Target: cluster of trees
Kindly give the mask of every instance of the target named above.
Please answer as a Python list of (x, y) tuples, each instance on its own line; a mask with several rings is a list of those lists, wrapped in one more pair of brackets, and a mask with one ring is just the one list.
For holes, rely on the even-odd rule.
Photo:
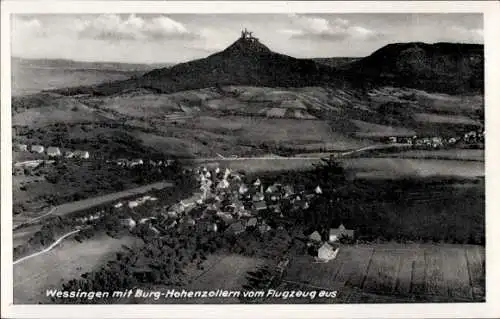
[[(109, 262), (98, 270), (82, 274), (80, 278), (71, 280), (63, 284), (63, 290), (76, 291), (80, 289), (87, 291), (109, 291), (129, 289), (145, 284), (161, 284), (171, 286), (181, 286), (189, 279), (185, 271), (186, 266), (192, 264), (196, 265), (198, 269), (203, 270), (203, 261), (207, 259), (207, 255), (222, 247), (224, 238), (214, 233), (198, 229), (176, 233), (167, 234), (161, 237), (152, 237), (148, 231), (146, 225), (141, 225), (133, 231), (144, 240), (144, 245), (133, 247), (124, 246), (122, 251), (117, 253), (115, 259)], [(63, 302), (70, 303), (107, 303), (111, 300), (88, 300), (84, 298), (79, 300), (66, 298)]]
[(342, 222), (348, 229), (354, 229), (357, 239), (368, 242), (377, 241), (422, 241), (456, 243), (484, 244), (485, 240), (484, 226), (485, 222), (484, 191), (480, 186), (458, 192), (452, 184), (459, 182), (455, 179), (440, 178), (435, 180), (417, 178), (394, 180), (348, 180), (346, 171), (334, 161), (329, 159), (309, 171), (284, 173), (280, 175), (270, 174), (263, 177), (264, 183), (273, 182), (288, 183), (310, 189), (319, 184), (324, 193), (314, 197), (308, 209), (291, 210), (291, 205), (282, 205), (282, 211), (285, 216), (307, 230), (317, 230), (327, 235), (329, 228), (337, 228)]

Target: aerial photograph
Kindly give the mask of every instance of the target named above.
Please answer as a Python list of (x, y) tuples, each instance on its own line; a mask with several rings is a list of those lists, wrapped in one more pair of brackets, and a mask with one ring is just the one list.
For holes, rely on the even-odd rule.
[(483, 14), (477, 13), (417, 13), (175, 14), (106, 13), (100, 14), (11, 14), (11, 70), (13, 305), (38, 304), (319, 304), (484, 303), (486, 299), (485, 278), (485, 138)]

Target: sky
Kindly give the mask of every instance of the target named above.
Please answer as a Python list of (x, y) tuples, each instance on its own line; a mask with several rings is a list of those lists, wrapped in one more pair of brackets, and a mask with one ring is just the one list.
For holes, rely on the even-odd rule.
[(365, 57), (386, 44), (398, 42), (424, 42), (428, 43), (443, 42), (483, 43), (483, 14), (471, 14), (455, 13), (433, 14), (368, 13), (356, 14), (341, 14), (144, 14), (117, 14), (87, 15), (63, 14), (13, 15), (11, 22), (11, 40), (12, 56), (26, 58), (67, 59), (81, 61), (96, 61), (134, 63), (176, 63), (204, 57), (224, 49), (238, 38), (242, 29), (247, 28), (264, 44), (274, 51), (299, 58), (326, 57)]

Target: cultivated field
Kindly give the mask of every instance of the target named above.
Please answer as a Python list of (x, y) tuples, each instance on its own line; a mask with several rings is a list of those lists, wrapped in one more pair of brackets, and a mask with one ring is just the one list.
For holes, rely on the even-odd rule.
[(410, 158), (421, 159), (439, 159), (448, 160), (471, 161), (485, 161), (485, 151), (481, 149), (444, 149), (440, 150), (410, 150), (401, 152), (386, 154), (382, 155), (385, 157)]
[[(31, 226), (25, 227), (21, 229), (17, 230), (13, 232), (13, 240), (12, 247), (14, 248), (22, 244), (26, 244), (28, 241), (34, 234), (35, 233), (41, 229), (42, 225), (33, 225)], [(17, 224), (19, 221), (14, 220), (12, 224)]]
[(457, 301), (478, 301), (484, 299), (484, 247), (467, 245), (463, 246), (455, 245), (419, 245), (380, 244), (360, 246), (342, 246), (335, 260), (322, 264), (314, 264), (311, 256), (299, 256), (293, 258), (287, 271), (285, 281), (306, 286), (314, 286), (332, 290), (339, 290), (341, 294), (344, 289), (360, 289), (364, 292), (380, 295), (400, 297), (410, 297), (430, 301), (435, 297), (439, 300), (445, 299)]
[(437, 124), (445, 124), (443, 123), (455, 124), (478, 125), (478, 122), (470, 118), (465, 116), (455, 115), (441, 115), (429, 113), (418, 113), (413, 115), (416, 121), (421, 122)]
[(473, 178), (485, 175), (485, 169), (484, 162), (474, 161), (448, 160), (418, 159), (386, 158), (353, 158), (351, 159), (343, 159), (344, 166), (348, 169), (356, 172), (356, 176), (360, 178), (389, 178), (412, 177), (445, 176), (468, 177)]
[(359, 120), (350, 120), (355, 124), (359, 131), (355, 133), (358, 137), (373, 137), (396, 136), (411, 136), (416, 134), (416, 132), (407, 128), (403, 127), (399, 127), (383, 125), (371, 123)]
[[(218, 161), (211, 164), (218, 166), (219, 164), (222, 166), (227, 167), (233, 170), (243, 170), (248, 173), (259, 172), (275, 171), (296, 170), (304, 170), (312, 168), (314, 164), (321, 162), (319, 159), (307, 159), (299, 158), (289, 159), (273, 158), (271, 159), (253, 159), (231, 160)], [(209, 161), (207, 166), (211, 166)]]
[[(355, 176), (361, 178), (390, 178), (413, 177), (449, 176), (472, 178), (484, 176), (485, 172), (484, 162), (476, 161), (446, 160), (422, 159), (384, 158), (347, 158), (339, 160), (345, 168), (355, 173)], [(319, 163), (321, 157), (316, 153), (307, 158), (305, 153), (300, 157), (295, 158), (249, 159), (222, 160), (217, 162), (234, 170), (244, 170), (248, 172), (274, 171), (293, 170), (303, 170), (310, 169), (315, 164)]]
[(107, 260), (113, 259), (116, 252), (120, 251), (123, 245), (131, 246), (136, 244), (140, 245), (141, 241), (135, 237), (125, 237), (118, 239), (112, 238), (104, 235), (101, 237), (95, 238), (79, 243), (69, 238), (63, 241), (60, 246), (44, 254), (37, 256), (14, 265), (13, 282), (15, 304), (35, 304), (39, 302), (47, 302), (45, 295), (46, 289), (61, 289), (61, 284), (69, 280), (80, 277), (81, 274), (95, 269), (99, 267)]

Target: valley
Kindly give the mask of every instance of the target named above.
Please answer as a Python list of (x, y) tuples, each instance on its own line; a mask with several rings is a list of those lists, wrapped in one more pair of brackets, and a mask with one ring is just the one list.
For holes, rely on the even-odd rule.
[[(69, 290), (182, 289), (223, 289), (238, 290), (316, 288), (341, 291), (337, 299), (322, 300), (329, 303), (442, 301), (447, 302), (479, 302), (485, 299), (485, 145), (482, 46), (439, 43), (390, 44), (363, 58), (300, 59), (274, 52), (260, 42), (244, 34), (225, 49), (201, 59), (173, 65), (80, 64), (76, 62), (20, 62), (12, 98), (14, 285), (15, 303), (208, 303), (294, 302), (298, 301), (233, 298), (182, 300), (99, 300), (42, 298), (40, 292), (49, 288)], [(429, 58), (433, 66), (421, 65), (420, 54)], [(460, 69), (453, 63), (462, 58)]]

